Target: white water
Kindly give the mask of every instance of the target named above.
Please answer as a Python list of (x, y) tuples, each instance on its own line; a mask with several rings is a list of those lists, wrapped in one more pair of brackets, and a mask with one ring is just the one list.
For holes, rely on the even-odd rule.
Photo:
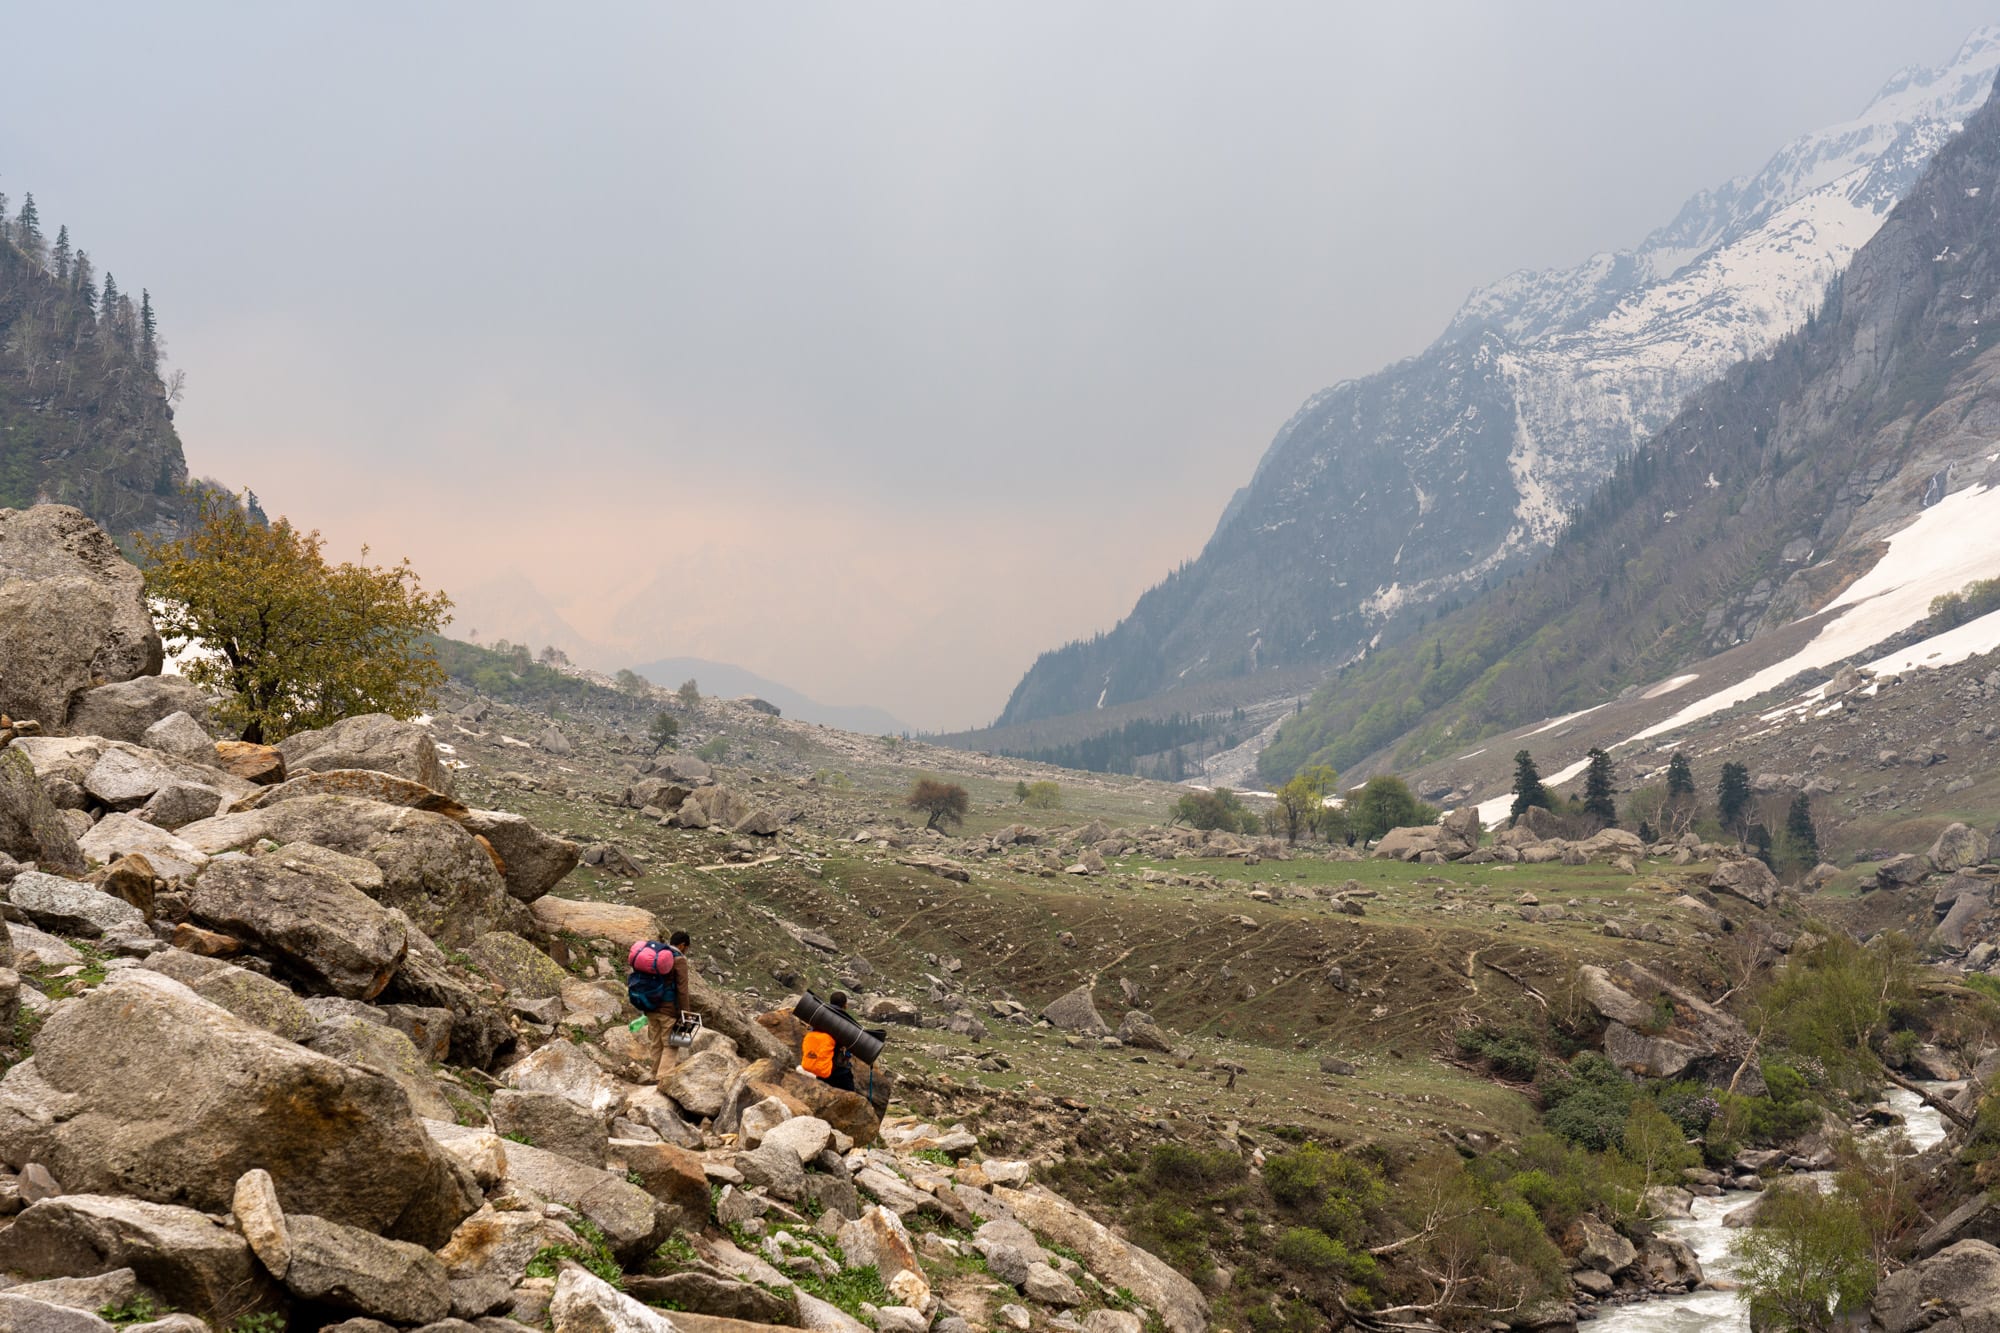
[[(1605, 1308), (1602, 1314), (1587, 1321), (1589, 1333), (1746, 1333), (1750, 1327), (1747, 1308), (1734, 1291), (1701, 1290)], [(1693, 1218), (1664, 1223), (1658, 1230), (1684, 1239), (1695, 1251), (1707, 1280), (1730, 1279), (1735, 1269), (1728, 1248), (1740, 1231), (1722, 1225), (1725, 1215), (1757, 1199), (1756, 1192), (1730, 1190), (1718, 1196), (1694, 1199)], [(1904, 1118), (1903, 1131), (1918, 1152), (1930, 1148), (1946, 1136), (1942, 1116), (1910, 1092), (1892, 1086), (1885, 1101)]]

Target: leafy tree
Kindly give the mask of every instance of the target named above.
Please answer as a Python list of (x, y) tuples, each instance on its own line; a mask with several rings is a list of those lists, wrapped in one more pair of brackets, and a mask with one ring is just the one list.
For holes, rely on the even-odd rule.
[(649, 726), (648, 737), (654, 743), (652, 753), (657, 754), (663, 748), (673, 748), (680, 729), (680, 723), (672, 713), (664, 710), (656, 712)]
[(193, 682), (229, 691), (223, 714), (249, 741), (272, 743), (296, 731), (326, 726), (345, 717), (375, 711), (408, 718), (424, 709), (445, 677), (431, 647), (420, 640), (438, 631), (452, 603), (443, 593), (426, 593), (407, 559), (392, 567), (326, 563), (319, 532), (300, 532), (283, 519), (262, 526), (227, 496), (209, 492), (196, 498), (198, 525), (187, 537), (163, 544), (142, 535), (136, 540), (147, 562), (146, 591), (165, 605), (159, 620), (162, 636), (180, 645), (195, 640), (207, 649), (183, 670)]
[(1404, 781), (1392, 775), (1377, 775), (1366, 782), (1352, 802), (1352, 828), (1362, 841), (1378, 838), (1392, 828), (1424, 825), (1436, 822), (1439, 811), (1419, 801)]
[(905, 801), (906, 807), (927, 817), (926, 828), (936, 830), (946, 823), (955, 825), (962, 824), (965, 814), (970, 810), (970, 796), (964, 787), (930, 778), (920, 778), (914, 785)]
[(1745, 765), (1735, 762), (1726, 762), (1722, 765), (1718, 785), (1718, 814), (1724, 829), (1740, 837), (1746, 833), (1745, 818), (1749, 808), (1751, 796), (1748, 771)]
[(1614, 790), (1612, 761), (1608, 753), (1600, 747), (1594, 747), (1588, 752), (1583, 809), (1585, 814), (1594, 818), (1605, 826), (1616, 826), (1618, 822)]
[(1326, 810), (1326, 798), (1334, 792), (1337, 780), (1337, 772), (1328, 765), (1314, 765), (1300, 770), (1278, 791), (1275, 812), (1278, 829), (1290, 843), (1296, 843), (1301, 833), (1311, 833), (1319, 828)]
[(1634, 1101), (1626, 1118), (1622, 1138), (1622, 1152), (1626, 1159), (1644, 1172), (1643, 1189), (1664, 1181), (1679, 1181), (1682, 1169), (1700, 1165), (1700, 1153), (1688, 1143), (1683, 1130), (1653, 1100), (1641, 1098)]
[(701, 696), (697, 682), (693, 677), (682, 683), (677, 690), (677, 695), (683, 705), (692, 708), (699, 705)]
[(1031, 809), (1049, 810), (1061, 808), (1063, 800), (1061, 786), (1052, 780), (1040, 780), (1027, 785), (1026, 793), (1022, 798), (1022, 804)]
[(1753, 1327), (1814, 1333), (1845, 1325), (1866, 1306), (1874, 1290), (1877, 1272), (1872, 1256), (1868, 1230), (1858, 1206), (1849, 1198), (1808, 1188), (1770, 1190), (1759, 1204), (1756, 1224), (1731, 1244), (1737, 1258), (1741, 1297), (1749, 1303)]
[(1530, 807), (1553, 809), (1553, 799), (1541, 779), (1535, 762), (1530, 752), (1524, 749), (1516, 753), (1512, 803), (1509, 815), (1517, 820)]
[(614, 683), (621, 692), (633, 697), (643, 698), (647, 694), (649, 687), (645, 679), (636, 672), (628, 668), (617, 670), (614, 677)]
[(1183, 795), (1175, 804), (1170, 822), (1185, 823), (1194, 829), (1252, 833), (1259, 831), (1259, 822), (1256, 814), (1245, 807), (1235, 792), (1228, 788), (1220, 787), (1207, 791), (1191, 791)]
[(1809, 797), (1801, 791), (1793, 800), (1788, 811), (1784, 832), (1785, 851), (1788, 859), (1798, 866), (1808, 869), (1817, 864), (1819, 857), (1819, 845)]

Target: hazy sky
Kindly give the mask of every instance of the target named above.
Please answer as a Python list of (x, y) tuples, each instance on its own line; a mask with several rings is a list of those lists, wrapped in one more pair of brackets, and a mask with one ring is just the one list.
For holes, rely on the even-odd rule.
[(342, 554), (405, 555), (467, 607), (456, 628), (545, 641), (558, 614), (617, 665), (672, 654), (732, 660), (830, 702), (874, 702), (923, 727), (988, 721), (1037, 652), (1111, 625), (1143, 589), (1197, 550), (1277, 428), (1311, 391), (1422, 348), (1476, 284), (1635, 242), (1697, 189), (1754, 169), (1791, 135), (1855, 114), (1898, 66), (1940, 63), (2000, 6), (1963, 3), (1416, 4), (1038, 4), (147, 4), (14, 6), (0, 100), (0, 190), (29, 191), (125, 289), (149, 288), (189, 392), (178, 419), (192, 469), (257, 491), (271, 511), (323, 529)]

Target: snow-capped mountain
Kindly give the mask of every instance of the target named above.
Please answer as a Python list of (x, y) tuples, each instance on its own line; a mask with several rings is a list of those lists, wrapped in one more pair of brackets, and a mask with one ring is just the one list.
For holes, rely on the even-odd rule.
[(1248, 485), (1233, 497), (1202, 556), (1147, 593), (1114, 631), (1043, 655), (1016, 689), (999, 726), (1154, 698), (1187, 684), (1242, 678), (1246, 700), (1266, 669), (1339, 665), (1441, 603), (1453, 604), (1548, 545), (1569, 510), (1609, 475), (1617, 460), (1662, 427), (1689, 396), (1741, 361), (1762, 355), (1808, 319), (1834, 278), (1920, 176), (1937, 151), (1985, 101), (2000, 70), (2000, 27), (1975, 33), (1947, 65), (1898, 73), (1855, 119), (1794, 139), (1757, 173), (1702, 192), (1632, 250), (1597, 255), (1570, 269), (1517, 273), (1474, 293), (1430, 349), (1364, 378), (1316, 393), (1278, 433)]

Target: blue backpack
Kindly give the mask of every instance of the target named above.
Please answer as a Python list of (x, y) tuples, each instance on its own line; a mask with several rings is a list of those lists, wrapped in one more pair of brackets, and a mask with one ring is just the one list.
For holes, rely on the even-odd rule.
[(651, 941), (642, 941), (632, 947), (630, 961), (636, 966), (627, 979), (628, 998), (636, 1009), (648, 1014), (661, 1011), (677, 1015), (679, 1004), (677, 964), (679, 960), (678, 951)]

